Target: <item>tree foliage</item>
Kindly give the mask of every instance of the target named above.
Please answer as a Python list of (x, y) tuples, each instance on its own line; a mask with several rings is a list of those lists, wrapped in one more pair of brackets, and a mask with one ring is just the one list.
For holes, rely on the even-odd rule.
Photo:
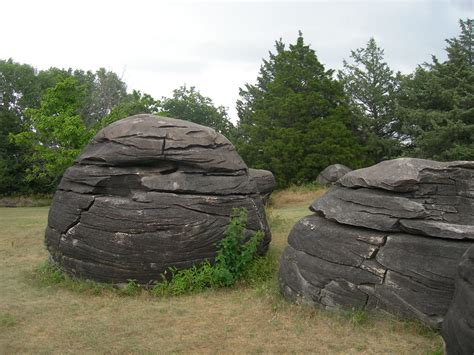
[(226, 108), (215, 105), (209, 97), (204, 96), (194, 87), (182, 86), (160, 101), (138, 91), (127, 93), (125, 84), (117, 74), (102, 68), (96, 71), (51, 68), (39, 71), (29, 65), (17, 63), (12, 60), (0, 60), (0, 194), (53, 192), (63, 172), (97, 130), (119, 119), (141, 113), (152, 113), (191, 121), (214, 128), (232, 140), (249, 166), (272, 170), (280, 186), (313, 180), (320, 170), (333, 163), (341, 163), (355, 168), (401, 155), (414, 156), (439, 160), (474, 159), (474, 48), (473, 21), (460, 21), (460, 35), (447, 40), (447, 60), (441, 61), (433, 56), (431, 62), (420, 66), (410, 75), (394, 74), (384, 59), (384, 52), (372, 38), (365, 47), (354, 50), (335, 81), (333, 71), (325, 68), (300, 34), (295, 44), (286, 45), (280, 40), (275, 43), (275, 49), (263, 63), (255, 83), (245, 85), (237, 102), (238, 126), (234, 128), (228, 117)]
[(42, 191), (49, 191), (56, 186), (65, 170), (74, 160), (91, 137), (91, 132), (86, 126), (78, 113), (83, 104), (85, 93), (85, 87), (79, 84), (75, 78), (68, 77), (46, 91), (42, 98), (40, 108), (31, 108), (26, 111), (30, 126), (29, 130), (16, 134), (10, 134), (10, 138), (18, 146), (29, 153), (24, 157), (28, 164), (26, 180), (41, 187)]
[(94, 75), (90, 72), (85, 73), (80, 71), (75, 71), (75, 76), (76, 78), (80, 76), (84, 77), (84, 82), (86, 89), (86, 97), (84, 101), (84, 105), (80, 108), (80, 114), (84, 122), (88, 127), (92, 127), (102, 120), (102, 118), (110, 114), (115, 107), (128, 100), (126, 89), (126, 84), (113, 72), (107, 71), (103, 68), (100, 68)]
[(338, 77), (344, 87), (345, 92), (350, 101), (354, 121), (353, 126), (362, 144), (367, 147), (368, 155), (373, 162), (378, 162), (384, 159), (390, 159), (400, 154), (400, 144), (398, 134), (399, 124), (396, 112), (396, 95), (399, 84), (397, 78), (384, 60), (384, 50), (378, 46), (372, 37), (368, 42), (366, 47), (351, 51), (351, 62), (343, 61), (344, 69), (338, 72)]
[(135, 90), (132, 93), (127, 95), (125, 99), (114, 107), (113, 108), (110, 113), (102, 118), (97, 128), (102, 128), (116, 121), (133, 115), (146, 113), (151, 114), (157, 114), (160, 110), (160, 102), (156, 100), (151, 96), (147, 94), (143, 94), (139, 91)]
[(333, 70), (325, 70), (312, 49), (305, 44), (301, 32), (296, 42), (288, 47), (280, 40), (275, 43), (276, 53), (269, 52), (269, 60), (264, 60), (255, 85), (246, 84), (244, 89), (240, 89), (240, 98), (237, 102), (237, 109), (239, 117), (237, 149), (249, 166), (272, 170), (280, 186), (314, 179), (321, 170), (331, 163), (342, 163), (354, 167), (360, 166), (363, 162), (363, 150), (349, 129), (351, 115), (341, 85), (332, 78)]
[(188, 89), (184, 86), (174, 91), (173, 97), (164, 99), (162, 104), (151, 96), (135, 90), (131, 93), (127, 93), (125, 83), (114, 73), (101, 68), (95, 72), (79, 70), (54, 68), (38, 71), (31, 66), (17, 63), (11, 60), (0, 62), (0, 194), (47, 192), (53, 191), (65, 170), (71, 163), (91, 137), (101, 128), (119, 119), (142, 113), (157, 113), (192, 121), (212, 127), (225, 134), (229, 134), (232, 126), (223, 107), (215, 107), (211, 99), (203, 96), (193, 87)]
[(459, 159), (474, 160), (474, 92), (473, 35), (469, 28), (468, 21), (460, 21), (461, 33), (459, 37), (446, 40), (448, 44), (446, 50), (449, 58), (441, 63), (434, 55), (431, 62), (417, 68), (414, 74), (406, 76), (402, 82), (399, 114), (403, 122), (402, 130), (408, 143), (406, 154), (439, 160), (454, 160)]
[(228, 117), (226, 108), (222, 106), (215, 107), (212, 101), (209, 97), (204, 96), (194, 87), (187, 88), (185, 84), (179, 88), (173, 91), (173, 96), (169, 98), (164, 97), (161, 102), (159, 115), (191, 121), (212, 128), (228, 137), (233, 126)]
[(17, 134), (23, 131), (23, 127), (25, 119), (25, 112), (28, 107), (38, 107), (42, 89), (36, 79), (36, 72), (34, 68), (28, 65), (15, 63), (12, 59), (8, 60), (0, 60), (0, 194), (11, 193), (19, 191), (23, 192), (27, 190), (27, 186), (23, 184), (26, 165), (22, 158), (24, 154), (23, 150), (11, 142), (8, 138), (10, 134)]

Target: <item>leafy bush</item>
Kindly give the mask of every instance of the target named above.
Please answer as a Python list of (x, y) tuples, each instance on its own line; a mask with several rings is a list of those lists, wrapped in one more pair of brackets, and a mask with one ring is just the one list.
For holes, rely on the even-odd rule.
[(219, 242), (217, 254), (214, 265), (207, 261), (198, 266), (195, 265), (189, 269), (179, 270), (175, 268), (170, 269), (171, 277), (169, 282), (164, 274), (163, 281), (154, 286), (152, 292), (156, 295), (177, 295), (192, 292), (200, 291), (207, 288), (218, 287), (225, 287), (233, 284), (246, 273), (253, 262), (256, 255), (258, 247), (263, 239), (263, 233), (259, 231), (246, 241), (245, 230), (247, 219), (247, 211), (244, 209), (235, 209), (232, 214), (230, 223), (226, 230), (225, 237)]

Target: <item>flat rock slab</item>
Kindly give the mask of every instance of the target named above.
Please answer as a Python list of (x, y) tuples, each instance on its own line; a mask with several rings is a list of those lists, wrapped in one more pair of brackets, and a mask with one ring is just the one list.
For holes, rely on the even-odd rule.
[(355, 170), (344, 175), (339, 182), (342, 186), (353, 188), (361, 187), (372, 188), (401, 192), (414, 191), (419, 189), (419, 184), (424, 183), (453, 184), (455, 180), (462, 181), (467, 185), (466, 189), (472, 197), (474, 192), (474, 183), (467, 178), (473, 178), (474, 162), (472, 161), (439, 162), (431, 160), (412, 158), (398, 158), (400, 159), (388, 160), (366, 168)]
[(385, 232), (342, 225), (316, 215), (303, 217), (294, 227), (290, 233), (288, 243), (280, 262), (279, 279), (280, 287), (284, 295), (291, 300), (322, 305), (327, 308), (363, 308), (373, 306), (378, 306), (411, 318), (417, 318), (434, 327), (440, 326), (454, 292), (454, 280), (456, 272), (456, 266), (461, 256), (473, 243), (468, 241), (433, 239), (424, 236)]
[(245, 164), (227, 139), (213, 130), (190, 122), (150, 115), (137, 115), (115, 122), (98, 133), (73, 165), (65, 173), (53, 200), (46, 230), (46, 245), (54, 261), (58, 262), (67, 272), (98, 281), (121, 283), (133, 279), (141, 283), (161, 280), (162, 274), (171, 267), (182, 269), (214, 258), (217, 244), (223, 237), (234, 208), (244, 208), (248, 211), (247, 236), (261, 230), (266, 234), (258, 252), (265, 253), (271, 238), (260, 193)]
[(466, 201), (451, 205), (435, 205), (431, 198), (426, 204), (426, 200), (404, 196), (386, 191), (371, 189), (350, 189), (342, 187), (333, 187), (311, 204), (310, 209), (328, 219), (343, 224), (374, 229), (382, 231), (403, 232), (425, 235), (438, 238), (474, 240), (474, 216), (472, 212), (474, 200)]
[(457, 268), (454, 296), (443, 324), (442, 333), (446, 346), (446, 352), (448, 355), (455, 354), (474, 354), (474, 246), (472, 246), (462, 257)]
[(333, 187), (320, 198), (316, 199), (310, 207), (311, 210), (319, 213), (328, 219), (336, 221), (342, 224), (364, 227), (384, 231), (401, 231), (399, 224), (399, 219), (421, 219), (428, 216), (428, 212), (420, 202), (412, 201), (389, 192), (371, 189), (350, 189), (342, 187)]

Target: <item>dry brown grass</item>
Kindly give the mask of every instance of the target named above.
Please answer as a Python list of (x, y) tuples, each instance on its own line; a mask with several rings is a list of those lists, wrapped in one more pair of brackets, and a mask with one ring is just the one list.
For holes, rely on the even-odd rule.
[[(440, 337), (413, 323), (402, 322), (390, 316), (381, 314), (371, 315), (362, 323), (353, 322), (349, 317), (286, 303), (279, 295), (274, 281), (253, 287), (242, 286), (181, 297), (161, 299), (144, 294), (134, 297), (122, 297), (112, 293), (96, 296), (74, 292), (53, 286), (41, 286), (31, 281), (32, 270), (45, 260), (46, 254), (43, 245), (43, 231), (46, 222), (47, 208), (20, 208), (16, 209), (0, 209), (0, 354), (27, 353), (309, 353), (427, 354), (440, 349), (441, 343)], [(298, 203), (293, 199), (286, 205), (276, 196), (277, 203), (272, 211), (273, 251), (280, 253), (286, 243), (288, 231), (296, 220), (309, 213), (307, 209), (315, 194), (308, 194), (306, 200)]]
[(278, 191), (272, 194), (270, 202), (271, 206), (275, 208), (281, 208), (290, 206), (295, 205), (300, 205), (305, 203), (309, 205), (315, 199), (323, 194), (327, 190), (322, 188), (318, 188), (311, 186), (303, 187), (295, 186), (284, 190)]
[(50, 206), (52, 199), (52, 195), (46, 194), (39, 194), (35, 195), (30, 195), (8, 196), (0, 196), (0, 207), (39, 207)]

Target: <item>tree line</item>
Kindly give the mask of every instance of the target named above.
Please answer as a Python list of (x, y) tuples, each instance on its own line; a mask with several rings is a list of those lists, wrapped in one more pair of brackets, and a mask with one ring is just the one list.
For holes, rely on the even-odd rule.
[(372, 37), (365, 47), (353, 50), (340, 71), (325, 68), (300, 32), (295, 44), (286, 45), (280, 39), (261, 66), (256, 82), (241, 87), (237, 104), (238, 121), (236, 127), (232, 124), (224, 107), (216, 107), (211, 99), (202, 95), (196, 88), (183, 86), (175, 90), (171, 97), (154, 98), (139, 91), (127, 92), (126, 84), (113, 72), (101, 68), (97, 72), (53, 68), (38, 71), (30, 65), (17, 63), (11, 59), (0, 61), (0, 195), (53, 192), (63, 173), (98, 130), (119, 119), (138, 113), (149, 113), (188, 120), (214, 128), (230, 139), (250, 167), (272, 170), (280, 187), (314, 180), (318, 173), (328, 165), (338, 163), (358, 168), (401, 156), (409, 156), (443, 160), (474, 160), (474, 21), (460, 20), (460, 35), (447, 41), (445, 62), (432, 55), (431, 61), (420, 65), (410, 74), (395, 73), (384, 60), (384, 51)]

